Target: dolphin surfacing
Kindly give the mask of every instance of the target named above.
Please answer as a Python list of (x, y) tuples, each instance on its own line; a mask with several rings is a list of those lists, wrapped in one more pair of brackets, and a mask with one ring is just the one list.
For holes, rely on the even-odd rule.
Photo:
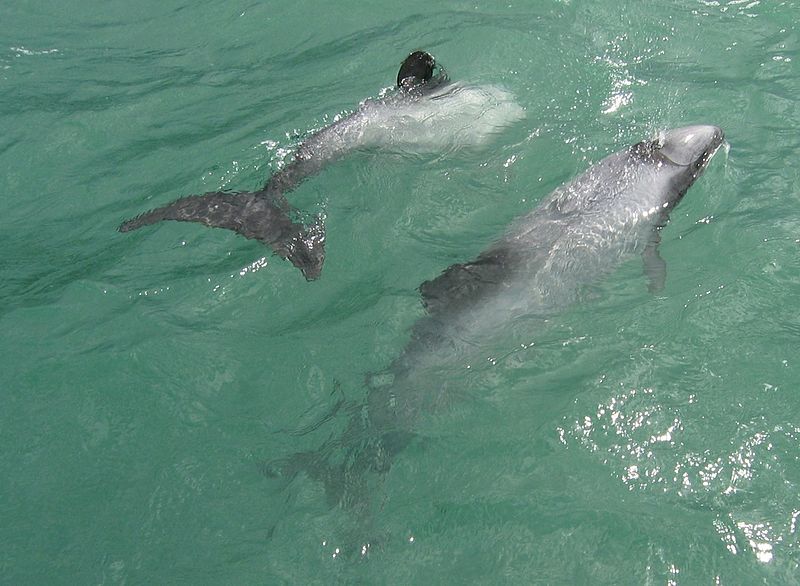
[(289, 204), (285, 196), (308, 178), (319, 173), (327, 166), (355, 150), (372, 146), (440, 150), (456, 140), (470, 144), (480, 144), (498, 131), (522, 118), (522, 110), (505, 90), (493, 87), (474, 87), (451, 84), (446, 73), (428, 52), (415, 51), (404, 60), (398, 72), (396, 88), (379, 98), (364, 100), (356, 111), (311, 135), (299, 145), (291, 161), (270, 177), (262, 189), (255, 192), (216, 192), (185, 197), (124, 222), (119, 227), (119, 232), (127, 232), (165, 220), (191, 222), (234, 231), (247, 238), (258, 240), (295, 265), (309, 281), (320, 277), (325, 255), (325, 230), (319, 218), (310, 226), (303, 225), (299, 211)]
[(411, 441), (417, 420), (436, 403), (447, 384), (447, 368), (467, 362), (478, 350), (497, 340), (514, 322), (531, 317), (549, 317), (578, 301), (581, 289), (607, 275), (622, 262), (641, 254), (652, 288), (664, 282), (664, 265), (657, 250), (659, 232), (668, 220), (668, 216), (702, 172), (723, 141), (723, 131), (716, 126), (700, 125), (673, 129), (604, 158), (575, 179), (552, 192), (534, 210), (515, 221), (497, 241), (472, 261), (454, 265), (419, 287), (426, 312), (412, 327), (409, 343), (387, 369), (384, 384), (369, 384), (365, 400), (356, 407), (343, 435), (317, 451), (298, 453), (266, 467), (270, 475), (292, 476), (302, 471), (323, 482), (330, 500), (348, 508), (364, 506), (368, 473), (385, 473), (395, 457)]
[[(270, 177), (263, 189), (255, 192), (215, 192), (184, 197), (164, 206), (144, 213), (120, 224), (119, 232), (127, 232), (165, 220), (196, 222), (207, 226), (232, 230), (249, 239), (255, 239), (270, 247), (278, 255), (287, 259), (300, 270), (307, 280), (319, 278), (324, 260), (324, 229), (319, 222), (309, 228), (292, 218), (299, 215), (286, 199), (284, 194), (294, 189), (305, 179), (320, 172), (326, 165), (344, 155), (349, 146), (342, 138), (359, 114), (357, 112), (314, 134), (301, 144), (292, 160), (287, 166)], [(398, 93), (413, 98), (422, 94), (432, 82), (436, 60), (427, 53), (417, 50), (405, 59), (398, 73), (397, 81)]]

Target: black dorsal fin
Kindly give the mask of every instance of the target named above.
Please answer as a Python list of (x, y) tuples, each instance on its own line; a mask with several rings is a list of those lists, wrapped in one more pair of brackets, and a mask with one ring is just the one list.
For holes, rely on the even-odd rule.
[(488, 294), (506, 286), (510, 275), (514, 269), (514, 257), (508, 249), (496, 248), (485, 251), (474, 261), (452, 265), (436, 278), (422, 283), (419, 288), (423, 304), (431, 315), (473, 303)]

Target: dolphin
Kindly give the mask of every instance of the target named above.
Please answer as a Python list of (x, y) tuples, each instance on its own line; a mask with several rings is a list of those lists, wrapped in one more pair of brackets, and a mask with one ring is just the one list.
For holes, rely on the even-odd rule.
[(349, 408), (354, 413), (341, 437), (327, 441), (319, 450), (299, 453), (266, 465), (265, 472), (272, 476), (292, 477), (301, 471), (323, 482), (331, 502), (348, 507), (364, 506), (367, 474), (388, 472), (394, 457), (411, 441), (418, 418), (441, 402), (451, 367), (461, 367), (518, 326), (529, 327), (554, 315), (580, 300), (581, 289), (605, 276), (631, 256), (641, 255), (651, 291), (664, 285), (666, 265), (658, 253), (659, 236), (669, 214), (696, 181), (724, 140), (723, 130), (713, 125), (697, 125), (669, 130), (602, 159), (573, 180), (557, 188), (532, 211), (514, 221), (503, 235), (472, 261), (453, 265), (419, 287), (426, 314), (413, 325), (407, 345), (382, 374), (368, 377), (366, 400)]
[(503, 128), (522, 118), (523, 110), (506, 91), (494, 86), (471, 86), (451, 83), (444, 69), (437, 65), (433, 56), (423, 51), (414, 51), (404, 60), (398, 72), (395, 88), (374, 99), (364, 100), (356, 111), (311, 135), (299, 145), (291, 161), (270, 177), (262, 189), (255, 192), (215, 192), (184, 197), (164, 206), (144, 213), (121, 224), (118, 231), (126, 232), (164, 220), (194, 222), (235, 231), (247, 238), (259, 240), (300, 269), (308, 281), (320, 277), (325, 255), (325, 230), (319, 218), (309, 227), (299, 220), (301, 213), (289, 204), (285, 196), (302, 182), (354, 150), (376, 146), (403, 149), (440, 151), (449, 147), (481, 145)]

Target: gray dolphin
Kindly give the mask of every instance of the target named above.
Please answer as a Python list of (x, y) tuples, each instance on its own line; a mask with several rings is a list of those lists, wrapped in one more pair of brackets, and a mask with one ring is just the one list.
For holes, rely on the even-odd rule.
[[(324, 260), (324, 230), (317, 224), (308, 228), (293, 219), (299, 215), (286, 199), (284, 194), (294, 189), (305, 179), (321, 171), (326, 165), (342, 156), (347, 149), (347, 142), (343, 138), (360, 116), (359, 111), (314, 134), (300, 145), (291, 162), (272, 176), (261, 190), (254, 192), (215, 192), (184, 197), (164, 206), (144, 213), (121, 224), (118, 231), (127, 232), (164, 220), (172, 220), (201, 223), (207, 226), (232, 230), (250, 239), (256, 239), (272, 248), (275, 253), (291, 261), (309, 281), (319, 276)], [(397, 82), (398, 92), (408, 99), (415, 99), (427, 91), (428, 86), (447, 81), (444, 73), (432, 83), (435, 64), (434, 58), (426, 52), (415, 51), (405, 59), (398, 73)]]
[(642, 255), (651, 290), (663, 286), (666, 266), (657, 251), (659, 234), (673, 209), (702, 172), (723, 141), (723, 131), (716, 126), (702, 125), (673, 129), (602, 159), (569, 183), (560, 186), (529, 213), (515, 221), (503, 236), (471, 262), (453, 265), (436, 278), (419, 286), (426, 313), (412, 328), (409, 343), (382, 376), (370, 379), (366, 400), (354, 408), (355, 413), (342, 436), (325, 444), (321, 450), (300, 453), (267, 466), (267, 474), (292, 476), (301, 470), (324, 482), (330, 499), (347, 506), (358, 506), (359, 501), (368, 497), (362, 487), (368, 472), (388, 471), (394, 456), (408, 444), (419, 416), (436, 404), (447, 383), (448, 368), (464, 364), (514, 326), (527, 319), (550, 317), (578, 300), (581, 288), (602, 278), (631, 256)]
[(439, 151), (458, 146), (482, 144), (498, 131), (522, 118), (523, 112), (508, 92), (493, 86), (468, 86), (450, 83), (447, 75), (430, 54), (423, 51), (414, 51), (404, 60), (398, 72), (395, 89), (375, 99), (364, 100), (353, 113), (316, 132), (299, 145), (291, 161), (271, 177), (261, 190), (254, 192), (215, 192), (185, 197), (125, 222), (118, 228), (123, 233), (164, 220), (195, 222), (211, 227), (225, 228), (266, 244), (278, 255), (289, 260), (311, 281), (319, 276), (324, 262), (325, 231), (320, 221), (306, 227), (298, 220), (301, 216), (284, 197), (303, 181), (354, 150), (374, 146), (418, 150), (423, 149)]

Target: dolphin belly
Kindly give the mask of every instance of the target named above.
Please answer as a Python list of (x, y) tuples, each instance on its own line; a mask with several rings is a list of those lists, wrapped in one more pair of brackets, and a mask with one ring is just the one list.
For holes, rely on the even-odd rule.
[(403, 152), (419, 153), (436, 152), (449, 152), (463, 148), (474, 148), (484, 146), (502, 132), (525, 118), (525, 111), (518, 103), (513, 94), (501, 87), (492, 85), (470, 85), (453, 82), (417, 99), (386, 104), (381, 102), (364, 105), (372, 108), (360, 130), (361, 145)]

